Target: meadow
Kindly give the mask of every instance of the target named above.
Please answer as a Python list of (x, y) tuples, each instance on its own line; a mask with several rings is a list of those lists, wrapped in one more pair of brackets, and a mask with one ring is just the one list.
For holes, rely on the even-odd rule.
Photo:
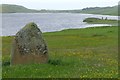
[(118, 76), (118, 28), (117, 26), (113, 26), (111, 27), (108, 26), (104, 27), (95, 27), (80, 29), (69, 29), (55, 32), (51, 32), (43, 33), (43, 35), (48, 46), (49, 52), (49, 62), (46, 64), (35, 64), (17, 65), (9, 66), (11, 50), (12, 44), (13, 36), (10, 36), (2, 37), (3, 44), (2, 49), (2, 59), (3, 63), (2, 70), (2, 77), (5, 78), (117, 78)]
[(118, 25), (118, 24), (120, 21), (120, 20), (117, 20), (107, 19), (107, 17), (104, 19), (97, 18), (91, 17), (92, 18), (87, 18), (84, 20), (82, 21), (85, 22), (86, 22), (90, 24), (105, 24)]

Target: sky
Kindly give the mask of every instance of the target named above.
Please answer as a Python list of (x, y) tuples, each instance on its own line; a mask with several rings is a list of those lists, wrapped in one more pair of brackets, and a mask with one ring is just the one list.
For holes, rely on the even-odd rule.
[(21, 5), (31, 9), (39, 9), (37, 10), (43, 9), (58, 10), (69, 10), (76, 9), (80, 9), (88, 7), (100, 7), (113, 6), (118, 5), (118, 3), (120, 0), (1, 0), (1, 2), (0, 0), (1, 4), (12, 4)]

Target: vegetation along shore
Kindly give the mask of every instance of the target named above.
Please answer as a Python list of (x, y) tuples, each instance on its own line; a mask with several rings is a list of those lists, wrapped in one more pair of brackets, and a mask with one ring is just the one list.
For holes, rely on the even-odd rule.
[(89, 17), (91, 18), (87, 18), (82, 21), (85, 22), (86, 22), (90, 24), (107, 24), (116, 25), (117, 26), (120, 21), (120, 20), (117, 20), (107, 19), (107, 17), (103, 19), (103, 18), (102, 16), (100, 20), (100, 18)]

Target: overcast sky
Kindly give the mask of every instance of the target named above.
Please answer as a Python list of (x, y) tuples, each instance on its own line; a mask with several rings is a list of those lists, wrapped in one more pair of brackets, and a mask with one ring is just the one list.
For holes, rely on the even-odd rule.
[(24, 6), (31, 9), (54, 9), (58, 10), (59, 8), (59, 10), (74, 9), (81, 9), (87, 7), (100, 7), (113, 6), (118, 5), (119, 0), (1, 0), (0, 2), (3, 4), (15, 4)]

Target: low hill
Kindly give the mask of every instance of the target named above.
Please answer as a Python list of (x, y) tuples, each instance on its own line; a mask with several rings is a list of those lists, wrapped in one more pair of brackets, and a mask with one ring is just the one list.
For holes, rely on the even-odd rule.
[(1, 4), (0, 7), (0, 12), (5, 13), (25, 13), (34, 12), (38, 12), (35, 10), (29, 9), (22, 6), (16, 5), (11, 5), (5, 4)]
[(18, 5), (13, 5), (5, 4), (1, 4), (0, 7), (0, 12), (5, 13), (39, 13), (37, 12), (44, 13), (80, 13), (95, 14), (110, 15), (118, 15), (118, 6), (108, 7), (92, 7), (86, 8), (75, 10), (44, 10), (46, 9), (38, 10), (28, 9), (28, 8)]
[(111, 7), (94, 7), (86, 8), (82, 9), (81, 13), (95, 14), (99, 14), (108, 15), (118, 15), (118, 6), (115, 6)]

